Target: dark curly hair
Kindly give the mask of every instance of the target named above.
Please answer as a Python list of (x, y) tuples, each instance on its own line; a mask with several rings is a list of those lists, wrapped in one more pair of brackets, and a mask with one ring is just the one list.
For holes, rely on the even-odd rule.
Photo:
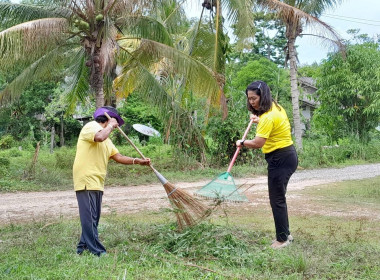
[(272, 106), (272, 103), (275, 103), (279, 110), (281, 110), (276, 101), (273, 100), (270, 89), (266, 83), (260, 80), (253, 82), (247, 86), (246, 91), (245, 90), (246, 95), (248, 98), (248, 91), (252, 91), (256, 93), (260, 98), (260, 105), (259, 110), (254, 109), (249, 102), (247, 98), (247, 109), (254, 114), (258, 116), (259, 116), (270, 110)]

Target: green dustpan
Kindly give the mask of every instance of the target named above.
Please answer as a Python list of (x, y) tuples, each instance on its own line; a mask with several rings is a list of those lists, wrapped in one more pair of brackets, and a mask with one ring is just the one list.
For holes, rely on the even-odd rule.
[[(243, 192), (237, 187), (233, 178), (230, 172), (239, 152), (242, 147), (238, 147), (230, 163), (227, 171), (219, 175), (209, 183), (193, 194), (210, 199), (217, 199), (223, 201), (244, 202), (249, 201)], [(245, 139), (253, 123), (253, 119), (249, 123), (247, 128), (243, 136), (242, 140)]]

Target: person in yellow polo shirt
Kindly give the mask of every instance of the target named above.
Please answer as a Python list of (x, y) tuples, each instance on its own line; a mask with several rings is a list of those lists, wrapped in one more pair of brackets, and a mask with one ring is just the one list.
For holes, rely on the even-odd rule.
[(288, 182), (291, 176), (296, 170), (298, 163), (298, 157), (292, 141), (290, 124), (285, 110), (277, 102), (273, 100), (268, 85), (262, 81), (256, 81), (247, 86), (246, 90), (247, 102), (247, 108), (252, 113), (251, 117), (257, 125), (255, 138), (251, 140), (238, 140), (236, 143), (237, 147), (243, 146), (253, 149), (261, 149), (265, 156), (268, 166), (268, 183), (269, 197), (275, 224), (276, 234), (276, 238), (270, 247), (277, 249), (282, 248), (290, 244), (293, 238), (290, 234), (286, 198), (286, 194)]
[[(73, 174), (74, 188), (78, 203), (82, 231), (80, 240), (77, 246), (77, 254), (82, 254), (84, 250), (88, 250), (95, 255), (100, 256), (106, 253), (106, 249), (99, 240), (97, 227), (100, 219), (102, 198), (104, 189), (104, 183), (107, 172), (108, 160), (112, 159), (119, 163), (127, 165), (133, 164), (150, 165), (150, 159), (133, 158), (121, 155), (110, 139), (109, 136), (113, 129), (124, 124), (124, 122), (115, 108), (108, 106), (98, 108), (93, 115), (95, 120), (88, 123), (83, 127), (78, 138), (76, 154), (73, 167)], [(105, 111), (111, 117), (110, 121), (105, 115)]]

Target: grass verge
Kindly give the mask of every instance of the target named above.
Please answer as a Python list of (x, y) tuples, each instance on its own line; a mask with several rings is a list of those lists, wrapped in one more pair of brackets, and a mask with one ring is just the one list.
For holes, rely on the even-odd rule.
[[(304, 214), (300, 211), (293, 214), (290, 219), (295, 240), (292, 245), (278, 251), (273, 251), (269, 247), (274, 234), (270, 210), (266, 208), (235, 205), (214, 214), (210, 220), (182, 232), (177, 232), (170, 212), (142, 212), (134, 214), (122, 215), (115, 213), (103, 216), (99, 228), (100, 236), (108, 251), (106, 256), (99, 258), (87, 253), (81, 256), (75, 255), (75, 248), (80, 232), (80, 226), (77, 219), (72, 220), (58, 219), (53, 223), (42, 222), (23, 224), (14, 224), (0, 227), (0, 279), (377, 279), (380, 272), (380, 253), (378, 220), (353, 217), (344, 215), (337, 217), (320, 214)], [(356, 192), (379, 181), (378, 177), (368, 180), (340, 183), (332, 193), (326, 185), (324, 193), (319, 190), (317, 194), (307, 191), (310, 201), (314, 201), (315, 195), (319, 197), (339, 198), (341, 203), (354, 204), (351, 198), (340, 194)], [(365, 203), (373, 198), (362, 194), (360, 202)]]

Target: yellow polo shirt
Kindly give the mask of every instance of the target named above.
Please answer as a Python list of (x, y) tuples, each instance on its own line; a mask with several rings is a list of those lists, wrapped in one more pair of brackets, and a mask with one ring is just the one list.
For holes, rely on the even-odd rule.
[(273, 102), (272, 104), (272, 108), (268, 111), (260, 116), (260, 119), (256, 131), (256, 136), (266, 138), (266, 142), (262, 148), (262, 152), (266, 154), (271, 152), (277, 149), (287, 147), (293, 144), (291, 136), (291, 129), (289, 121), (285, 110), (279, 104), (280, 110), (276, 106)]
[(112, 142), (109, 138), (102, 142), (95, 142), (94, 140), (95, 134), (104, 128), (100, 124), (95, 121), (91, 121), (84, 126), (81, 131), (78, 139), (76, 155), (74, 162), (73, 169), (74, 191), (87, 190), (95, 190), (104, 191), (104, 182), (107, 172), (108, 161), (111, 157), (119, 152)]

